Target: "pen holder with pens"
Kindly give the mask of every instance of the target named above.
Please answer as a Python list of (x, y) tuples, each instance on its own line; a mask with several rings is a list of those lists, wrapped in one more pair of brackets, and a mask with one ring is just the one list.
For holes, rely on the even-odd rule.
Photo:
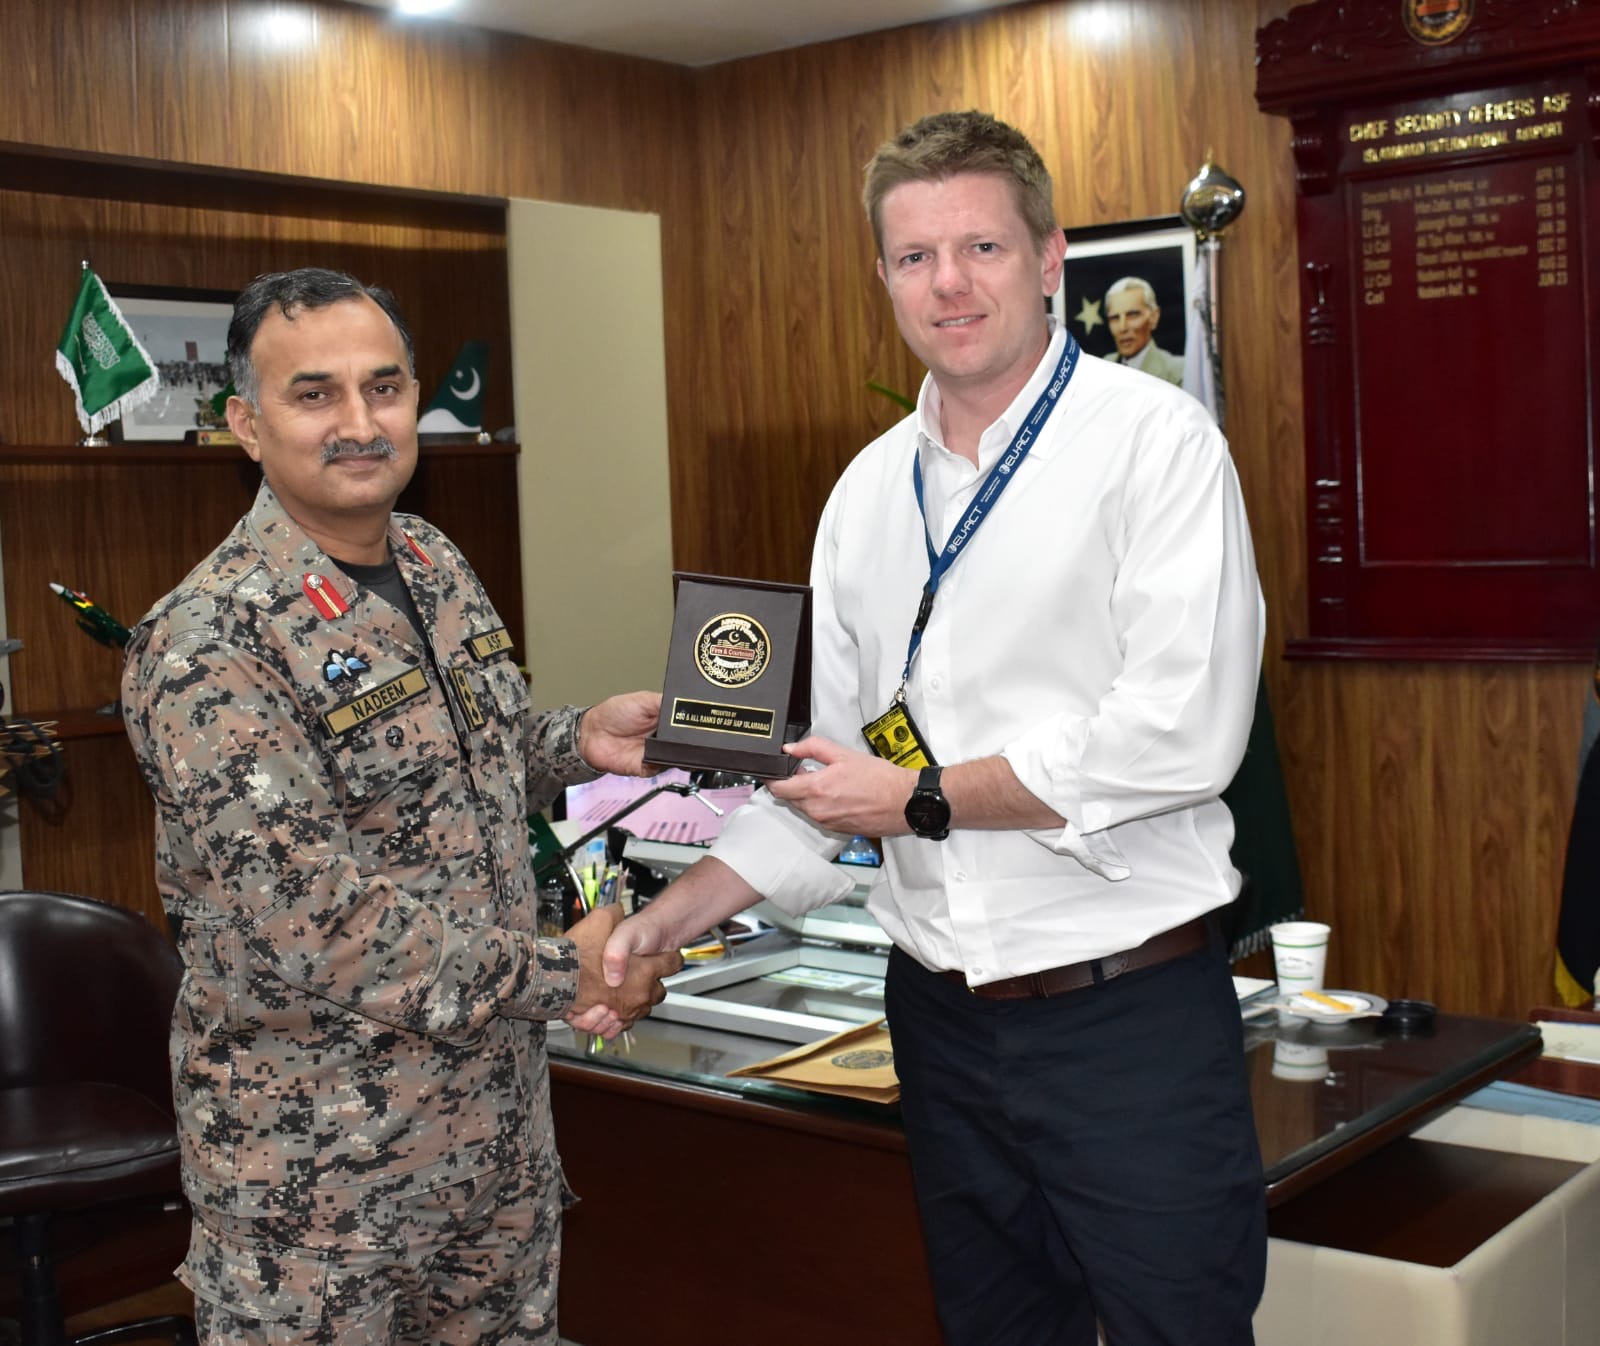
[[(552, 851), (538, 846), (534, 863), (538, 892), (538, 922), (540, 935), (559, 935), (595, 908), (619, 900), (630, 911), (626, 898), (630, 895), (628, 876), (620, 863), (621, 842), (616, 846), (617, 862), (612, 862), (607, 842), (615, 823), (661, 793), (673, 793), (693, 798), (720, 817), (724, 810), (700, 794), (701, 780), (691, 777), (690, 781), (662, 784), (640, 795), (573, 842)], [(534, 821), (530, 818), (530, 832), (534, 831)]]

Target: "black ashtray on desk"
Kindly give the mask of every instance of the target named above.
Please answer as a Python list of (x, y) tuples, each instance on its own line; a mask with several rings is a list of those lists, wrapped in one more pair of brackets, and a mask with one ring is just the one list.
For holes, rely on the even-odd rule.
[(1408, 999), (1390, 1001), (1379, 1017), (1377, 1027), (1380, 1032), (1405, 1037), (1424, 1036), (1432, 1032), (1437, 1009), (1431, 1002)]

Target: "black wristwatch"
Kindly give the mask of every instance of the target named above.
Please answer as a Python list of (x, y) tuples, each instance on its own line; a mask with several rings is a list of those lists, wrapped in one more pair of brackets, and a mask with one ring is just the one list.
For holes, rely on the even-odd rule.
[(940, 786), (941, 766), (928, 766), (921, 768), (916, 786), (905, 807), (905, 817), (914, 834), (925, 839), (942, 840), (948, 837), (951, 812), (949, 803)]

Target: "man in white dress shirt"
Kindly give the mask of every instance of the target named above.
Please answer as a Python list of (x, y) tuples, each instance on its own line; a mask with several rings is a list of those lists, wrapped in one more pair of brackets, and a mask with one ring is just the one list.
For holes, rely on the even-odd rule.
[[(864, 450), (843, 473), (822, 516), (814, 554), (814, 729), (790, 749), (808, 768), (759, 792), (705, 858), (610, 938), (606, 973), (619, 977), (630, 955), (674, 948), (762, 895), (797, 913), (843, 896), (851, 884), (827, 863), (856, 832), (884, 839), (885, 867), (869, 906), (893, 940), (886, 1005), (902, 1089), (902, 1112), (941, 1321), (951, 1346), (1092, 1346), (1097, 1318), (1111, 1344), (1247, 1344), (1266, 1265), (1264, 1194), (1230, 969), (1209, 915), (1237, 893), (1230, 815), (1218, 797), (1240, 763), (1252, 716), (1264, 621), (1245, 513), (1224, 438), (1199, 404), (1171, 386), (1081, 354), (1068, 332), (1045, 317), (1066, 251), (1043, 162), (1021, 134), (981, 112), (926, 117), (880, 148), (866, 171), (865, 201), (901, 335), (929, 370), (916, 411)], [(914, 733), (929, 765), (910, 770), (870, 750), (886, 727)]]

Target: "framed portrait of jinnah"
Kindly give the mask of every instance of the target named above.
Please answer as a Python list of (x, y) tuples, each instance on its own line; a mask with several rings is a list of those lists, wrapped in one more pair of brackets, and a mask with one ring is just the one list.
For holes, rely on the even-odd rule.
[(1064, 229), (1068, 245), (1060, 290), (1051, 298), (1051, 311), (1065, 323), (1086, 353), (1129, 365), (1180, 386), (1196, 249), (1194, 232), (1177, 214), (1138, 221)]

